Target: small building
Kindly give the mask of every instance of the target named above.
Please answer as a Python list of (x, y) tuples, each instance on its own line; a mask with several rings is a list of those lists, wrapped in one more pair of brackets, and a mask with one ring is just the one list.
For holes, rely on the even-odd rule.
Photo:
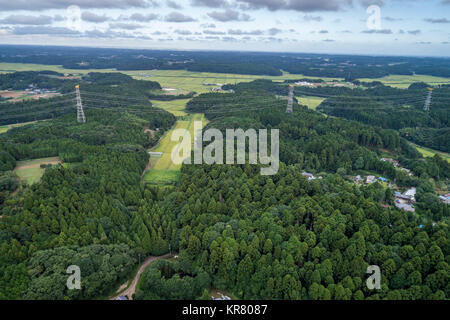
[(397, 199), (396, 201), (395, 199), (395, 206), (400, 209), (409, 212), (415, 212), (415, 208), (411, 204), (407, 203), (405, 203)]
[(445, 194), (447, 195), (442, 195), (439, 197), (442, 203), (446, 204), (450, 204), (450, 194)]
[(119, 296), (115, 299), (118, 300), (127, 300), (129, 299), (125, 296)]
[(163, 153), (164, 152), (148, 152), (150, 156), (158, 157), (162, 157)]
[(363, 178), (359, 175), (358, 175), (354, 177), (353, 180), (355, 183), (359, 183), (363, 182)]
[(302, 175), (306, 177), (307, 177), (308, 181), (310, 181), (316, 179), (313, 174), (306, 172), (302, 172)]
[(375, 176), (371, 175), (370, 175), (366, 177), (366, 184), (370, 184), (375, 182), (376, 180)]
[(381, 158), (381, 161), (387, 162), (391, 163), (394, 167), (398, 167), (399, 166), (399, 162), (397, 160), (390, 158)]

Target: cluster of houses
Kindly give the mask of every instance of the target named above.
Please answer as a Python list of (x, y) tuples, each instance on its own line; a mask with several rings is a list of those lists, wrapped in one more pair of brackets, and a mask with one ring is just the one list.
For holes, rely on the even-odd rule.
[(399, 162), (397, 160), (390, 158), (381, 158), (380, 160), (382, 161), (391, 163), (394, 167), (398, 167), (399, 166)]
[(301, 86), (314, 87), (318, 87), (322, 85), (319, 83), (313, 83), (305, 81), (299, 81), (294, 83), (296, 84), (294, 85)]
[(231, 298), (230, 297), (219, 292), (218, 291), (219, 296), (217, 297), (211, 296), (211, 300), (231, 300)]
[(395, 204), (396, 207), (405, 211), (410, 212), (415, 212), (414, 204), (415, 202), (416, 189), (417, 188), (413, 187), (403, 192), (405, 193), (401, 193), (397, 191), (394, 192)]
[(353, 178), (353, 181), (358, 184), (363, 184), (361, 183), (370, 184), (377, 182), (387, 182), (387, 179), (383, 177), (378, 177), (371, 175), (369, 175), (364, 178), (363, 176), (358, 175)]
[(450, 204), (450, 193), (449, 193), (442, 195), (439, 197), (441, 201), (442, 202), (446, 204)]
[(391, 163), (393, 166), (399, 170), (406, 172), (409, 176), (413, 176), (413, 174), (409, 169), (401, 167), (399, 161), (391, 158), (381, 158), (380, 160), (382, 161)]

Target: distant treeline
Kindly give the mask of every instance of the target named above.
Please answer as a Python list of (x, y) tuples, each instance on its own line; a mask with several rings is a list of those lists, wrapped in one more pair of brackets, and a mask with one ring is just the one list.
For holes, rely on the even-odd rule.
[(60, 65), (69, 69), (100, 69), (115, 68), (119, 70), (150, 70), (154, 69), (171, 70), (184, 70), (202, 72), (227, 73), (278, 76), (284, 71), (294, 74), (301, 74), (307, 76), (344, 78), (349, 81), (361, 78), (377, 78), (393, 74), (408, 75), (419, 74), (446, 77), (450, 77), (450, 64), (448, 59), (444, 58), (414, 57), (386, 57), (343, 55), (306, 54), (294, 53), (220, 52), (168, 51), (139, 50), (133, 49), (89, 48), (46, 47), (36, 46), (1, 46), (2, 55), (0, 62), (27, 63), (35, 63), (51, 65)]
[(161, 94), (151, 93), (148, 95), (149, 99), (156, 100), (165, 101), (169, 101), (181, 99), (188, 99), (193, 97), (196, 93), (197, 92), (192, 92), (185, 94), (173, 95), (165, 94)]

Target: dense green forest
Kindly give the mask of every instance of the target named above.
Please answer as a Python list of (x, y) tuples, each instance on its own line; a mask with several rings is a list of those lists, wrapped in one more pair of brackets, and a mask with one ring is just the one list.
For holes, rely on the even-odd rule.
[[(105, 78), (106, 85), (100, 85), (112, 99), (86, 111), (87, 124), (77, 123), (73, 114), (12, 129), (0, 136), (0, 182), (0, 198), (2, 217), (0, 221), (0, 299), (88, 299), (108, 295), (130, 275), (138, 256), (159, 255), (172, 251), (179, 253), (176, 261), (160, 261), (151, 265), (143, 274), (135, 299), (188, 299), (207, 298), (210, 287), (224, 290), (239, 298), (250, 299), (448, 299), (450, 295), (449, 238), (449, 207), (440, 202), (435, 191), (437, 184), (449, 184), (450, 165), (439, 156), (423, 159), (397, 131), (339, 118), (329, 117), (295, 103), (293, 113), (286, 113), (286, 100), (276, 96), (287, 94), (287, 84), (273, 85), (269, 81), (234, 85), (235, 93), (205, 93), (191, 99), (187, 105), (187, 112), (203, 112), (209, 121), (207, 128), (280, 129), (280, 170), (273, 176), (260, 176), (260, 165), (182, 165), (180, 181), (174, 186), (166, 187), (143, 185), (140, 178), (149, 158), (145, 148), (155, 145), (162, 134), (174, 124), (175, 116), (149, 105), (130, 101), (126, 90), (145, 92), (130, 85), (120, 75), (114, 81), (125, 81), (118, 90)], [(415, 215), (396, 209), (393, 205), (393, 190), (376, 183), (360, 187), (345, 178), (362, 170), (386, 176), (402, 187), (417, 187), (417, 202)], [(17, 181), (11, 171), (18, 160), (59, 156), (65, 164), (47, 168), (40, 182), (10, 195), (17, 187)], [(76, 263), (86, 272), (81, 291), (71, 292), (65, 288), (65, 268)], [(379, 265), (382, 271), (381, 291), (369, 291), (365, 285), (367, 265)], [(395, 154), (402, 165), (412, 170), (415, 176), (410, 176), (381, 160), (381, 148)], [(323, 178), (308, 181), (301, 173), (305, 170)], [(92, 91), (85, 96), (88, 104), (100, 99)], [(160, 128), (153, 138), (145, 128)]]
[[(404, 138), (421, 145), (446, 152), (450, 152), (450, 111), (448, 107), (450, 100), (450, 88), (445, 86), (433, 89), (429, 110), (424, 110), (426, 99), (430, 85), (423, 83), (412, 84), (407, 90), (386, 86), (376, 81), (367, 83), (355, 82), (359, 86), (355, 88), (336, 86), (304, 87), (295, 87), (294, 92), (296, 97), (305, 96), (317, 96), (325, 99), (318, 107), (319, 111), (332, 116), (353, 120), (381, 128), (398, 130)], [(283, 96), (287, 96), (289, 80), (284, 83), (279, 83), (266, 80), (257, 80), (244, 84), (224, 86), (224, 89), (232, 89), (238, 92), (261, 90)]]
[(127, 75), (119, 73), (89, 73), (76, 82), (72, 80), (58, 80), (54, 82), (54, 86), (49, 87), (47, 72), (32, 72), (28, 71), (8, 74), (7, 81), (4, 85), (8, 88), (14, 87), (14, 83), (20, 83), (19, 79), (23, 79), (23, 87), (28, 87), (29, 84), (33, 84), (38, 88), (50, 88), (58, 90), (62, 95), (51, 98), (43, 98), (36, 100), (29, 99), (16, 102), (6, 102), (0, 103), (0, 125), (27, 122), (46, 119), (52, 119), (67, 114), (72, 114), (76, 111), (75, 90), (75, 84), (79, 84), (82, 100), (85, 108), (118, 108), (129, 107), (130, 104), (139, 105), (134, 109), (151, 108), (151, 103), (147, 100), (151, 95), (151, 91), (161, 89), (160, 83), (151, 81), (142, 81), (136, 80)]

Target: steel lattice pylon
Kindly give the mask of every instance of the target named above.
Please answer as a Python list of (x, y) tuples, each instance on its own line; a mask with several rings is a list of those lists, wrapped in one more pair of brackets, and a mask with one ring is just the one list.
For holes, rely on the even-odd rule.
[(77, 111), (77, 121), (80, 123), (85, 123), (86, 121), (85, 115), (83, 109), (80, 92), (79, 89), (79, 85), (76, 85), (76, 93)]
[(293, 111), (293, 102), (294, 86), (290, 85), (289, 88), (288, 101), (287, 106), (286, 113), (292, 113)]

